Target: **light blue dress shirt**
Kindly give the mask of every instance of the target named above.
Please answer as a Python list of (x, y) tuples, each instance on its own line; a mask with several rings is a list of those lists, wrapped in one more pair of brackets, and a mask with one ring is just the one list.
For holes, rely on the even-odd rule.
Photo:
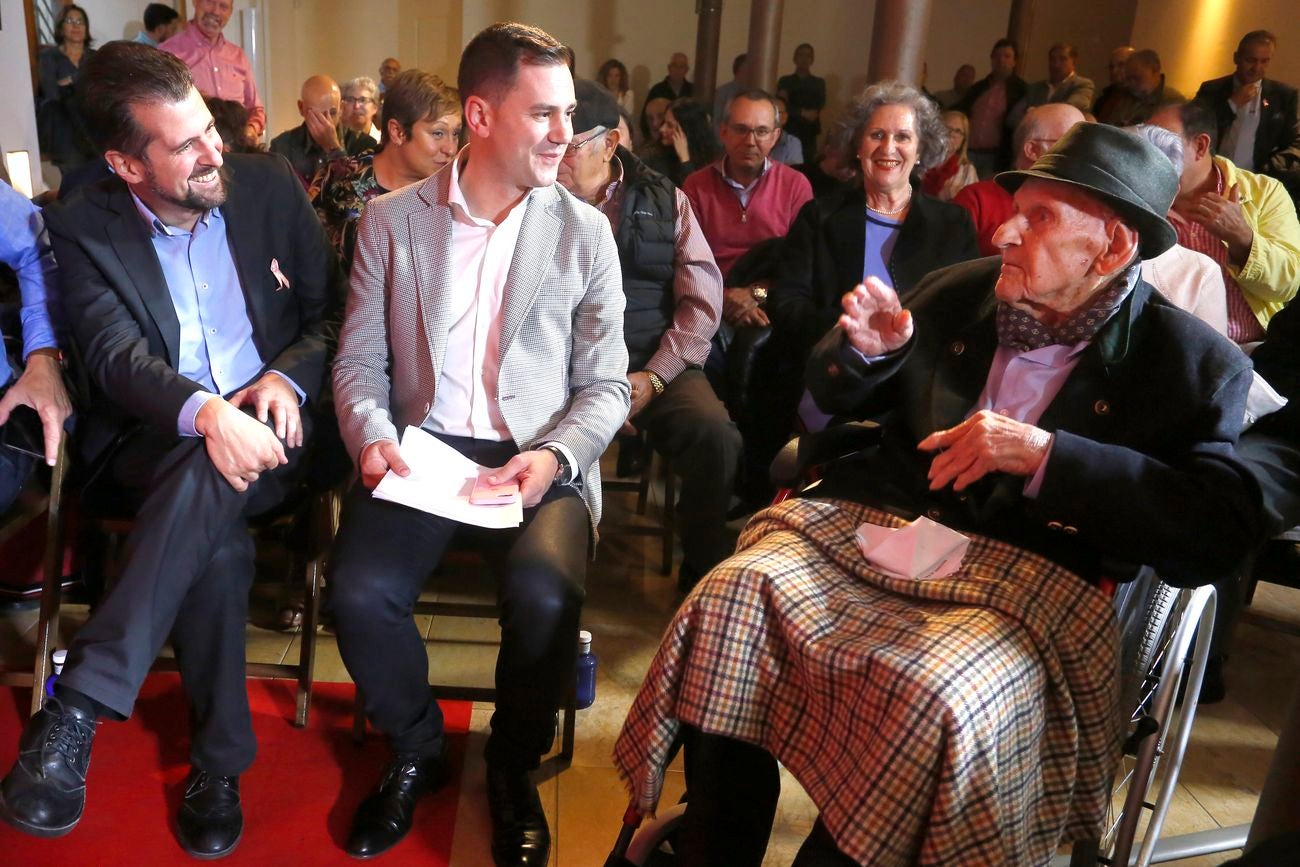
[[(0, 182), (0, 261), (13, 269), (17, 276), (21, 297), (21, 322), (24, 359), (37, 349), (57, 347), (55, 320), (61, 321), (57, 303), (58, 273), (41, 213), (28, 199), (5, 183)], [(4, 351), (0, 349), (0, 386), (6, 385), (14, 375)]]
[[(253, 331), (239, 277), (229, 244), (224, 218), (219, 208), (207, 211), (189, 231), (166, 225), (132, 192), (138, 210), (149, 226), (152, 245), (156, 253), (181, 327), (177, 373), (201, 385), (206, 390), (194, 393), (185, 403), (179, 415), (177, 429), (181, 436), (198, 436), (194, 420), (205, 402), (218, 395), (226, 396), (255, 380), (265, 366), (253, 340)], [(287, 375), (274, 371), (284, 377), (303, 401), (305, 394)]]

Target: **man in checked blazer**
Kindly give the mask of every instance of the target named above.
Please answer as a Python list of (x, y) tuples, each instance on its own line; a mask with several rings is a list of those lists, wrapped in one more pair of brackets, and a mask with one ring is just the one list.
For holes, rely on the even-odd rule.
[(488, 536), (507, 561), (497, 587), (502, 638), (496, 671), (497, 702), (486, 752), (494, 857), (498, 864), (545, 864), (550, 836), (530, 773), (553, 742), (558, 704), (572, 682), (586, 562), (600, 513), (599, 457), (629, 413), (628, 355), (622, 337), (624, 299), (619, 260), (607, 219), (555, 183), (570, 138), (575, 99), (567, 48), (537, 28), (500, 23), (475, 36), (462, 55), (458, 81), (470, 143), (457, 160), (426, 181), (371, 201), (360, 223), (345, 322), (333, 375), (342, 438), (359, 465), (360, 483), (347, 498), (332, 561), (331, 593), (341, 655), (364, 697), (367, 716), (388, 738), (395, 755), (379, 785), (359, 808), (346, 849), (355, 857), (371, 857), (392, 847), (409, 831), (415, 801), (446, 780), (442, 717), (428, 687), (427, 653), (410, 611), (429, 574), (463, 524), (371, 497), (370, 491), (388, 471), (407, 474), (397, 442), (404, 427), (418, 425), (485, 467), (499, 467), (491, 482), (517, 481), (524, 506), (523, 525)]

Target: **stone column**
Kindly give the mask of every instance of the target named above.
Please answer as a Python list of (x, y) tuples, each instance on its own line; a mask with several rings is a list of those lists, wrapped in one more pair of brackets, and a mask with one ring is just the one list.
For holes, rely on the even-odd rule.
[(718, 56), (723, 0), (697, 0), (698, 23), (693, 82), (695, 98), (707, 105), (711, 104), (717, 81)]
[(931, 8), (930, 0), (877, 0), (874, 19), (868, 71), (868, 82), (875, 82), (886, 79), (894, 79), (920, 86)]
[(781, 24), (784, 0), (752, 0), (748, 48), (748, 79), (745, 83), (750, 87), (761, 88), (774, 93), (778, 78)]

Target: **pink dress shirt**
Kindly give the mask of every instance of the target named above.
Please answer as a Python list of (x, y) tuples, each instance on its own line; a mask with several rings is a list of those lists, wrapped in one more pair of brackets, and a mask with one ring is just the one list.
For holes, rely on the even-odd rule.
[(209, 41), (192, 20), (184, 30), (161, 44), (159, 48), (178, 57), (190, 68), (196, 88), (205, 96), (240, 102), (248, 111), (248, 123), (256, 129), (258, 136), (264, 131), (266, 122), (265, 110), (258, 96), (254, 74), (247, 57), (241, 48), (219, 35), (215, 43)]

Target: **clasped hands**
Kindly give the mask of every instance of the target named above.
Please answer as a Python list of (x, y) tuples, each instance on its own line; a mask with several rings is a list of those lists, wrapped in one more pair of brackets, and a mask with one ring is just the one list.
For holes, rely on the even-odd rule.
[[(1023, 476), (1033, 476), (1046, 456), (1052, 439), (1044, 430), (988, 410), (980, 410), (952, 428), (931, 433), (918, 444), (919, 450), (936, 453), (928, 473), (930, 490), (938, 490), (951, 484), (956, 491), (961, 491), (993, 471)], [(895, 292), (875, 277), (870, 277), (842, 297), (842, 315), (837, 322), (852, 347), (868, 358), (886, 355), (903, 348), (912, 337), (914, 326), (910, 311), (903, 309)]]
[[(493, 471), (487, 478), (488, 484), (499, 485), (513, 481), (518, 484), (523, 508), (536, 506), (554, 481), (558, 468), (558, 463), (554, 454), (548, 450), (530, 450), (515, 455), (503, 466)], [(373, 491), (389, 470), (403, 477), (409, 476), (410, 469), (401, 456), (398, 443), (390, 439), (381, 439), (366, 445), (359, 454), (358, 467), (363, 485)]]
[(286, 379), (277, 373), (267, 372), (255, 382), (225, 399), (218, 396), (208, 400), (195, 416), (195, 428), (204, 438), (208, 455), (214, 466), (235, 490), (243, 492), (265, 472), (287, 463), (286, 448), (302, 447), (304, 441), (298, 395)]

